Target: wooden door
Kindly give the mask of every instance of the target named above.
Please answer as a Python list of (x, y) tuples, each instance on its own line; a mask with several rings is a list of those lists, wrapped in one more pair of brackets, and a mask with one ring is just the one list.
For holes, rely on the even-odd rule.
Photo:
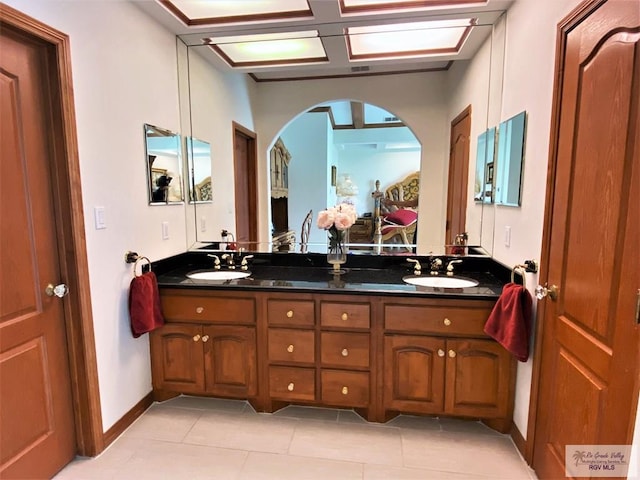
[(555, 96), (549, 185), (541, 277), (558, 288), (557, 298), (547, 297), (538, 304), (538, 334), (543, 337), (536, 349), (539, 383), (536, 413), (533, 465), (540, 479), (564, 477), (565, 445), (630, 444), (637, 406), (640, 339), (636, 307), (640, 282), (640, 54), (640, 10), (638, 1), (592, 1), (579, 7), (560, 24)]
[(452, 245), (456, 235), (466, 231), (466, 213), (470, 134), (471, 124), (471, 107), (469, 106), (452, 121), (451, 127), (449, 168), (447, 198), (447, 212), (446, 223), (445, 244)]
[(513, 357), (502, 346), (495, 342), (487, 340), (464, 339), (456, 340), (449, 339), (446, 344), (447, 352), (445, 396), (445, 413), (455, 415), (464, 415), (479, 418), (499, 418), (507, 417), (510, 398), (510, 372), (513, 361)]
[(388, 335), (384, 340), (384, 409), (418, 413), (442, 413), (444, 402), (445, 342), (442, 338), (401, 335), (395, 336)]
[(202, 329), (201, 325), (176, 324), (166, 324), (160, 329), (151, 332), (150, 337), (153, 385), (155, 390), (163, 390), (176, 392), (201, 394), (205, 392), (204, 360), (203, 359), (204, 353), (202, 337)]
[(257, 172), (256, 157), (256, 134), (233, 122), (234, 160), (235, 196), (235, 212), (236, 230), (235, 235), (239, 246), (252, 250), (257, 240), (258, 223), (257, 218)]
[(50, 478), (75, 456), (75, 431), (65, 319), (66, 299), (47, 296), (44, 291), (48, 284), (59, 284), (65, 281), (61, 273), (52, 177), (57, 174), (52, 169), (53, 140), (50, 135), (50, 105), (49, 90), (45, 87), (48, 73), (44, 47), (9, 29), (3, 29), (0, 39), (0, 140), (2, 151), (0, 166), (0, 396), (0, 477)]
[(217, 395), (244, 398), (255, 396), (257, 392), (257, 374), (256, 341), (255, 327), (229, 326), (216, 326), (203, 327), (203, 340), (205, 347), (205, 375), (207, 392)]

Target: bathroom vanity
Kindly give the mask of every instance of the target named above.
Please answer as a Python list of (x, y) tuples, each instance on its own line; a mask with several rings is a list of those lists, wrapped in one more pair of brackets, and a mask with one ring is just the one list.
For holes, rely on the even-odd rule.
[(259, 411), (271, 412), (289, 404), (353, 408), (369, 421), (383, 422), (400, 413), (477, 418), (505, 433), (511, 426), (516, 361), (503, 347), (484, 334), (483, 327), (504, 283), (495, 271), (463, 272), (478, 278), (479, 286), (468, 288), (436, 288), (407, 285), (401, 280), (413, 268), (402, 263), (380, 269), (354, 268), (335, 278), (326, 267), (273, 265), (266, 260), (251, 267), (252, 275), (244, 279), (220, 281), (192, 280), (185, 274), (198, 268), (198, 264), (183, 265), (158, 276), (166, 325), (150, 334), (154, 396), (160, 401), (181, 393), (246, 399)]

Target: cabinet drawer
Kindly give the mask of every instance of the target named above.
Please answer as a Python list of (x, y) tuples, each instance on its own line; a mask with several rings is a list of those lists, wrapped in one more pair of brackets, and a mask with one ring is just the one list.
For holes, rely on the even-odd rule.
[(315, 401), (315, 369), (311, 368), (287, 367), (275, 367), (273, 366), (269, 368), (269, 390), (271, 398), (289, 400)]
[(370, 393), (369, 384), (369, 374), (365, 372), (350, 372), (335, 370), (325, 370), (321, 372), (322, 385), (321, 390), (322, 402), (331, 405), (340, 405), (358, 407), (364, 407), (368, 406)]
[(314, 301), (271, 300), (269, 299), (267, 309), (268, 323), (271, 325), (302, 326), (312, 326), (315, 324), (314, 313)]
[(370, 326), (370, 309), (369, 304), (328, 302), (322, 302), (321, 307), (321, 325), (327, 327), (355, 328), (362, 329), (368, 329)]
[(321, 332), (321, 361), (323, 365), (327, 365), (347, 367), (365, 368), (369, 367), (369, 334), (353, 333)]
[(166, 320), (187, 321), (205, 323), (209, 322), (218, 323), (249, 324), (255, 323), (255, 300), (251, 298), (231, 298), (217, 297), (169, 295), (161, 295), (162, 312)]
[(315, 361), (315, 333), (311, 330), (298, 330), (290, 329), (270, 328), (268, 332), (268, 354), (270, 362), (292, 362), (309, 363), (313, 364)]
[(404, 305), (386, 305), (384, 310), (385, 322), (385, 330), (408, 332), (440, 333), (448, 335), (460, 335), (487, 336), (482, 330), (491, 311), (489, 308), (440, 307)]

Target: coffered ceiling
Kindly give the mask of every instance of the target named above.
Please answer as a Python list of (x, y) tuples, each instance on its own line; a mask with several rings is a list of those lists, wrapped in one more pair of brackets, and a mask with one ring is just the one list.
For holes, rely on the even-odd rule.
[(217, 68), (226, 72), (239, 72), (249, 74), (257, 81), (272, 81), (420, 72), (447, 69), (453, 61), (470, 59), (490, 34), (492, 25), (514, 0), (154, 0), (134, 3), (172, 31), (189, 47), (193, 47)]

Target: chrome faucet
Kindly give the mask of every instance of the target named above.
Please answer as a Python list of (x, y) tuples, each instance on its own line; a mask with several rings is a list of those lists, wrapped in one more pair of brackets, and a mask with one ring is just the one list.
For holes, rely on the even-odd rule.
[(235, 262), (234, 255), (229, 253), (226, 253), (222, 255), (222, 259), (227, 261), (227, 265), (230, 270), (235, 270)]
[(414, 268), (414, 275), (421, 275), (421, 265), (418, 259), (407, 258), (407, 261), (410, 262), (415, 263)]
[(449, 276), (453, 276), (454, 272), (454, 269), (453, 264), (463, 263), (462, 262), (462, 260), (458, 260), (453, 260), (449, 262), (448, 263), (446, 268), (447, 272), (446, 274)]
[(218, 256), (213, 254), (209, 254), (206, 256), (214, 258), (214, 269), (216, 270), (220, 270), (221, 266), (220, 266), (221, 264), (220, 260)]

